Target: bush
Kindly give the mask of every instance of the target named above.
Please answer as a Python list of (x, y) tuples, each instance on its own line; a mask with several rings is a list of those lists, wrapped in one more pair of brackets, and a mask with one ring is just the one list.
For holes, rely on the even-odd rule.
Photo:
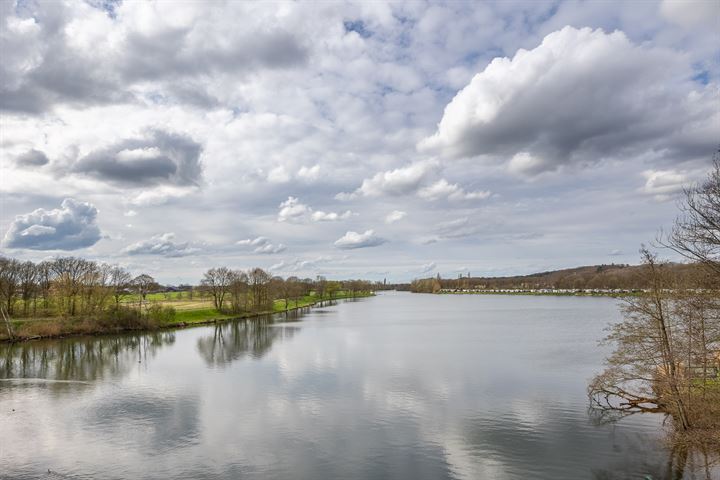
[(127, 329), (142, 328), (146, 327), (145, 323), (137, 309), (122, 306), (111, 308), (101, 316), (98, 322), (101, 327), (108, 328)]
[(174, 321), (176, 313), (175, 309), (172, 307), (164, 307), (158, 304), (153, 304), (148, 308), (147, 313), (147, 318), (152, 326), (158, 326), (164, 324), (171, 323)]

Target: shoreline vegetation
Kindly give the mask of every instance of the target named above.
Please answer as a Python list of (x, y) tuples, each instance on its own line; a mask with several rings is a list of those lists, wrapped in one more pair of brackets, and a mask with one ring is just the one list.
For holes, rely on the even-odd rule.
[(75, 335), (96, 335), (135, 331), (148, 331), (215, 323), (229, 320), (254, 318), (297, 310), (343, 299), (370, 297), (379, 286), (364, 280), (331, 281), (320, 275), (314, 279), (291, 277), (284, 279), (257, 268), (244, 271), (220, 267), (207, 270), (199, 285), (161, 286), (150, 275), (142, 274), (134, 277), (122, 266), (105, 264), (74, 257), (61, 257), (38, 263), (0, 257), (0, 342), (10, 342)]
[(442, 289), (435, 294), (466, 295), (515, 295), (538, 296), (579, 296), (602, 297), (611, 297), (618, 298), (641, 295), (647, 291), (644, 289)]
[[(515, 294), (548, 295), (605, 296), (624, 297), (649, 293), (651, 287), (645, 274), (643, 265), (611, 264), (603, 264), (542, 272), (529, 275), (501, 277), (473, 277), (468, 274), (453, 278), (443, 278), (439, 276), (413, 280), (410, 285), (410, 291), (417, 293), (466, 294)], [(675, 276), (681, 279), (690, 279), (696, 277), (703, 266), (693, 263), (667, 263), (665, 267)]]
[[(238, 320), (251, 320), (318, 307), (335, 304), (338, 300), (353, 300), (375, 296), (375, 292), (358, 292), (353, 295), (349, 293), (340, 292), (331, 298), (327, 296), (321, 298), (312, 294), (305, 297), (296, 304), (295, 302), (286, 309), (280, 305), (284, 300), (277, 300), (273, 310), (235, 314), (219, 312), (211, 308), (176, 310), (174, 315), (158, 323), (150, 322), (144, 325), (132, 326), (119, 326), (107, 325), (90, 318), (58, 318), (42, 319), (22, 318), (11, 320), (13, 331), (12, 339), (4, 332), (0, 333), (0, 343), (25, 342), (34, 340), (63, 338), (77, 336), (98, 336), (132, 332), (141, 333), (169, 329), (179, 329), (197, 326), (216, 324)], [(158, 304), (154, 303), (148, 309)]]

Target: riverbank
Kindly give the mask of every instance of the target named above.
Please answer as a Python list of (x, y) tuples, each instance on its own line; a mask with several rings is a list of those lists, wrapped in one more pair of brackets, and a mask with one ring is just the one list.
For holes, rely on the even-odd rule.
[(457, 295), (519, 295), (542, 296), (573, 296), (608, 297), (617, 298), (635, 296), (642, 294), (643, 290), (607, 289), (506, 289), (484, 290), (450, 290), (444, 289), (434, 293), (438, 294)]
[(250, 319), (309, 308), (337, 300), (348, 300), (374, 296), (374, 292), (357, 293), (353, 294), (340, 292), (332, 296), (319, 297), (313, 294), (289, 302), (286, 308), (284, 299), (275, 300), (272, 310), (255, 312), (227, 313), (218, 312), (205, 301), (188, 302), (158, 301), (152, 303), (167, 312), (159, 321), (144, 317), (130, 325), (123, 325), (94, 318), (72, 317), (22, 318), (10, 320), (13, 331), (12, 338), (4, 327), (0, 333), (0, 343), (16, 342), (84, 335), (101, 335), (114, 334), (131, 331), (154, 331), (162, 329), (172, 329), (211, 324), (233, 320)]

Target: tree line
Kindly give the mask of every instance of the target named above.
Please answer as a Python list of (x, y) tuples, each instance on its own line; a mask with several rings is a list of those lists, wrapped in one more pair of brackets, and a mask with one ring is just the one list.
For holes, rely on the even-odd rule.
[[(157, 314), (157, 307), (147, 302), (147, 295), (165, 290), (153, 277), (145, 273), (134, 276), (124, 267), (73, 257), (61, 257), (37, 263), (0, 256), (0, 304), (7, 317), (103, 317), (107, 316)], [(312, 293), (321, 301), (334, 299), (341, 290), (346, 296), (353, 297), (373, 291), (373, 283), (364, 280), (330, 281), (320, 275), (315, 279), (291, 277), (284, 279), (258, 267), (244, 271), (221, 267), (207, 270), (198, 286), (189, 288), (188, 296), (211, 297), (216, 311), (226, 313), (247, 313), (273, 311), (275, 300), (284, 300), (285, 309), (299, 306), (301, 299)]]
[(308, 278), (303, 279), (293, 276), (284, 279), (279, 276), (274, 276), (259, 267), (248, 270), (234, 270), (227, 267), (220, 267), (207, 270), (199, 286), (212, 297), (214, 307), (217, 311), (227, 313), (261, 312), (272, 311), (276, 300), (282, 300), (286, 311), (292, 306), (299, 307), (302, 299), (313, 294), (317, 301), (334, 300), (341, 291), (346, 296), (352, 298), (369, 293), (374, 289), (372, 282), (361, 280), (331, 281), (320, 275), (315, 280)]
[(6, 314), (10, 316), (35, 317), (40, 316), (85, 316), (98, 314), (110, 308), (120, 309), (121, 301), (129, 295), (137, 294), (141, 299), (145, 299), (147, 294), (158, 289), (159, 285), (150, 275), (142, 274), (133, 277), (128, 270), (120, 266), (96, 262), (76, 257), (61, 257), (37, 263), (10, 258), (0, 257), (0, 301)]
[[(557, 289), (580, 290), (591, 289), (614, 290), (625, 290), (646, 289), (650, 287), (650, 283), (646, 277), (642, 266), (634, 266), (623, 264), (605, 264), (537, 273), (529, 275), (501, 277), (480, 277), (460, 276), (456, 278), (443, 278), (437, 277), (412, 280), (410, 290), (417, 293), (435, 293), (440, 290), (458, 290), (477, 289), (481, 290), (504, 289)], [(698, 268), (697, 264), (690, 264), (668, 263), (665, 268), (672, 271), (677, 277), (690, 277), (696, 275)]]

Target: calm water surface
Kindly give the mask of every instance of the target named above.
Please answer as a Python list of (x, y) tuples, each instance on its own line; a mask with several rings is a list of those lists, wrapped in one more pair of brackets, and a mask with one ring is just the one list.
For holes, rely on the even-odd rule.
[[(448, 296), (388, 293), (373, 298), (339, 304), (272, 321), (244, 321), (155, 334), (73, 339), (0, 346), (0, 478), (207, 479), (668, 479), (677, 477), (676, 459), (662, 445), (661, 417), (649, 415), (628, 418), (615, 425), (596, 426), (588, 416), (585, 390), (588, 380), (601, 369), (606, 350), (597, 346), (607, 323), (619, 319), (617, 300), (600, 298), (505, 296)], [(690, 458), (683, 478), (695, 478), (690, 472), (696, 459)], [(699, 479), (718, 474), (702, 470)]]

